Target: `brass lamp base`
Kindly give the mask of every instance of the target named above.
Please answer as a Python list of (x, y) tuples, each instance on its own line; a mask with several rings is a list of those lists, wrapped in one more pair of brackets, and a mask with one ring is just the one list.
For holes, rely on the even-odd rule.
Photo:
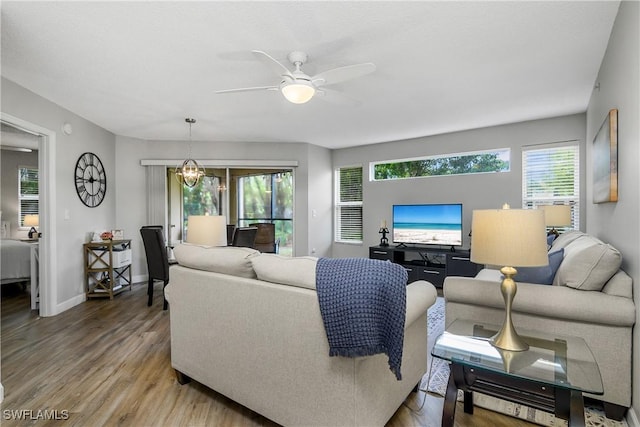
[(517, 334), (513, 325), (511, 315), (512, 305), (513, 299), (517, 291), (517, 286), (513, 278), (518, 271), (512, 267), (504, 267), (500, 270), (504, 277), (501, 286), (501, 291), (505, 304), (505, 318), (502, 326), (498, 333), (490, 339), (490, 343), (494, 346), (503, 350), (516, 351), (524, 351), (529, 349), (529, 345)]

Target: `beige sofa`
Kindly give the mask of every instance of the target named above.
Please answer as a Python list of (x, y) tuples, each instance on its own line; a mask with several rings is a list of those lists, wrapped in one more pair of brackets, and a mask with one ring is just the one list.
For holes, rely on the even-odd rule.
[(173, 250), (180, 265), (172, 267), (170, 283), (165, 290), (170, 305), (171, 361), (181, 383), (193, 379), (283, 426), (383, 426), (419, 382), (427, 369), (427, 310), (436, 300), (436, 289), (428, 282), (414, 282), (407, 286), (407, 302), (402, 366), (402, 381), (398, 381), (389, 368), (387, 356), (383, 354), (356, 358), (329, 357), (329, 348), (315, 289), (315, 257), (287, 258), (238, 247), (210, 248), (182, 244)]
[[(620, 419), (631, 403), (632, 329), (635, 323), (636, 311), (633, 299), (631, 278), (623, 271), (619, 269), (622, 257), (616, 249), (589, 235), (578, 231), (561, 234), (553, 243), (550, 253), (563, 249), (564, 255), (551, 285), (534, 284), (521, 282), (515, 277), (518, 286), (513, 305), (513, 320), (516, 327), (582, 337), (588, 344), (598, 363), (604, 386), (604, 396), (590, 396), (603, 401), (608, 418)], [(499, 289), (500, 271), (493, 269), (483, 269), (475, 278), (447, 277), (444, 284), (444, 291), (447, 325), (459, 318), (468, 319), (500, 325), (504, 316), (504, 302)]]

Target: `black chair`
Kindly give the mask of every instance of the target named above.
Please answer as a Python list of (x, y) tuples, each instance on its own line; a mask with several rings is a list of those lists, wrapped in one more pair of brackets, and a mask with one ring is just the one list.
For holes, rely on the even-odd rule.
[(257, 227), (238, 227), (235, 231), (233, 238), (232, 246), (244, 247), (255, 248), (255, 239), (257, 232)]
[(168, 303), (164, 295), (164, 289), (169, 281), (169, 265), (167, 251), (164, 239), (162, 226), (143, 226), (140, 230), (144, 245), (147, 260), (148, 274), (148, 306), (152, 306), (153, 294), (153, 290), (155, 281), (164, 281), (163, 290), (163, 310), (168, 309)]
[(279, 239), (275, 240), (275, 225), (271, 223), (253, 223), (248, 225), (251, 227), (257, 227), (257, 233), (255, 239), (255, 248), (261, 252), (266, 253), (278, 253), (279, 247)]
[(235, 231), (236, 227), (235, 224), (228, 224), (227, 227), (227, 245), (230, 246), (233, 244), (233, 238)]

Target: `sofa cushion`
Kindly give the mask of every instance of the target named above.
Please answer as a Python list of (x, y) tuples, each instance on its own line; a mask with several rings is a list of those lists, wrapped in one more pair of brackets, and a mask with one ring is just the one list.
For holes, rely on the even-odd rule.
[(559, 250), (548, 254), (548, 265), (539, 267), (518, 267), (515, 279), (518, 282), (524, 282), (536, 284), (550, 285), (552, 284), (557, 271), (563, 259), (564, 253), (564, 247)]
[(174, 254), (179, 264), (186, 267), (247, 278), (257, 278), (251, 262), (251, 258), (261, 254), (254, 249), (242, 247), (218, 247), (206, 246), (184, 243), (174, 247)]
[(564, 259), (557, 271), (553, 285), (563, 285), (582, 290), (601, 291), (606, 282), (617, 272), (621, 264), (621, 253), (611, 246), (590, 235), (582, 235), (564, 247), (565, 253)]
[(605, 285), (601, 291), (609, 295), (624, 297), (629, 299), (633, 299), (633, 285), (631, 277), (626, 274), (623, 270), (618, 270), (609, 280)]
[(316, 290), (316, 268), (317, 258), (313, 257), (287, 257), (274, 254), (262, 254), (251, 258), (251, 262), (258, 279), (274, 283), (301, 287)]
[(476, 273), (478, 274), (474, 277), (479, 280), (496, 282), (500, 283), (502, 281), (503, 277), (498, 267), (495, 268), (483, 268), (480, 272)]

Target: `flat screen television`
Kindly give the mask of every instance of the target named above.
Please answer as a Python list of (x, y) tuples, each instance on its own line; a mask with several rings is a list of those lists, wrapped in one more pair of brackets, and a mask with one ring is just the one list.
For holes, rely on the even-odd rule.
[(405, 205), (393, 205), (393, 223), (392, 242), (400, 244), (419, 244), (449, 246), (462, 246), (462, 204), (421, 204)]

